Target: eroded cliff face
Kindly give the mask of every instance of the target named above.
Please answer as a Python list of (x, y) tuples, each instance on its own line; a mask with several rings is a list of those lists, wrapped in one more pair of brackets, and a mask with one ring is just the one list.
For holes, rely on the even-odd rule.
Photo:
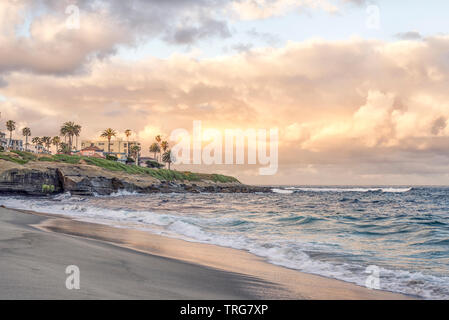
[(95, 166), (80, 164), (75, 165), (63, 163), (32, 162), (22, 165), (6, 161), (0, 159), (0, 194), (19, 194), (35, 196), (56, 193), (69, 192), (74, 195), (108, 195), (122, 190), (140, 193), (154, 193), (158, 192), (169, 193), (174, 192), (178, 193), (187, 192), (197, 193), (202, 192), (248, 193), (257, 192), (270, 192), (270, 188), (244, 185), (238, 182), (228, 183), (220, 183), (206, 180), (197, 182), (161, 181), (150, 176), (142, 175), (135, 175), (119, 172), (113, 172)]
[(46, 186), (53, 186), (53, 192), (58, 193), (63, 191), (63, 187), (57, 173), (57, 169), (49, 168), (44, 170), (28, 168), (21, 168), (18, 166), (14, 168), (9, 168), (5, 171), (2, 165), (4, 161), (0, 160), (0, 193), (14, 194), (37, 195), (45, 194), (44, 190)]

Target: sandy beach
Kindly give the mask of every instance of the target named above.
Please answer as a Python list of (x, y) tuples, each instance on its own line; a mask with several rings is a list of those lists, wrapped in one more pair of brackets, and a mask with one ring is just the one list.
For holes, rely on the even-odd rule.
[[(0, 208), (0, 299), (408, 299), (409, 297), (388, 292), (372, 290), (345, 282), (308, 274), (269, 264), (262, 259), (244, 251), (168, 238), (141, 231), (77, 221), (64, 217)], [(65, 286), (66, 277), (65, 270), (68, 265), (77, 265), (80, 270), (80, 290), (68, 290)]]

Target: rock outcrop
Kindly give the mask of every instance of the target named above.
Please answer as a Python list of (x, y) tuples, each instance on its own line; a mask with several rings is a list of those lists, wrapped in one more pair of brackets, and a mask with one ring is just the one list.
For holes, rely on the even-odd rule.
[(74, 195), (108, 195), (121, 191), (141, 193), (155, 193), (159, 192), (166, 193), (194, 193), (207, 192), (240, 193), (271, 192), (271, 188), (245, 185), (237, 182), (223, 183), (206, 180), (198, 181), (161, 181), (149, 175), (141, 175), (110, 171), (99, 167), (83, 164), (75, 164), (44, 162), (32, 162), (22, 165), (0, 159), (0, 194), (46, 195), (44, 194), (69, 192)]

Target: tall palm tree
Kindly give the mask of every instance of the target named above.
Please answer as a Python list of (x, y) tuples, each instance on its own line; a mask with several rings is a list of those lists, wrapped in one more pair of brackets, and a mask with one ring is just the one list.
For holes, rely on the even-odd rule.
[(139, 158), (139, 154), (141, 150), (141, 147), (136, 145), (135, 145), (131, 147), (131, 154), (132, 156), (135, 160), (135, 164), (138, 165)]
[(156, 160), (156, 154), (160, 152), (161, 150), (159, 144), (155, 142), (155, 143), (152, 144), (149, 149), (150, 152), (154, 153), (154, 157)]
[(76, 124), (74, 127), (74, 133), (76, 141), (76, 150), (78, 150), (78, 137), (80, 136), (81, 130), (82, 127), (80, 125)]
[(162, 141), (160, 144), (161, 150), (162, 152), (161, 157), (161, 161), (163, 161), (162, 156), (163, 158), (163, 153), (164, 153), (168, 150), (169, 146), (168, 142), (166, 141)]
[(165, 151), (162, 157), (163, 162), (167, 163), (168, 165), (168, 170), (171, 170), (170, 167), (173, 160), (172, 159), (172, 154), (171, 150), (166, 150), (168, 151)]
[(129, 137), (131, 136), (132, 132), (130, 129), (126, 129), (128, 130), (125, 130), (125, 134), (127, 139), (127, 157), (129, 157), (130, 153)]
[(31, 136), (31, 129), (28, 127), (26, 127), (22, 129), (22, 135), (25, 136), (26, 141), (25, 146), (25, 151), (28, 151), (28, 145), (29, 145), (28, 141), (28, 137)]
[(74, 123), (75, 122), (69, 121), (71, 122), (65, 122), (62, 126), (60, 130), (60, 133), (62, 137), (63, 135), (65, 139), (68, 138), (68, 142), (69, 150), (72, 151), (73, 145), (73, 138), (74, 136), (78, 137), (80, 133), (81, 129), (81, 126)]
[(61, 140), (59, 136), (56, 136), (52, 138), (51, 142), (56, 148), (56, 153), (58, 153), (59, 149), (59, 145), (61, 144)]
[(60, 129), (60, 135), (64, 137), (64, 141), (67, 142), (67, 137), (71, 136), (70, 135), (69, 131), (70, 131), (69, 127), (69, 123), (67, 122), (63, 124)]
[(108, 140), (108, 153), (110, 153), (110, 144), (111, 138), (116, 136), (117, 132), (114, 130), (110, 128), (107, 129), (102, 132), (101, 137), (109, 139)]
[(166, 152), (169, 147), (169, 145), (167, 141), (162, 141), (161, 144), (161, 148), (164, 153)]
[(15, 131), (16, 127), (16, 125), (15, 121), (11, 120), (8, 120), (6, 123), (7, 130), (11, 133), (10, 134), (9, 145), (12, 146), (12, 132)]

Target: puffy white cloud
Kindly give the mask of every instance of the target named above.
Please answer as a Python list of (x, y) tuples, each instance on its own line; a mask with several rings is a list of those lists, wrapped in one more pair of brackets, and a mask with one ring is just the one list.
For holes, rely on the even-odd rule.
[[(168, 1), (154, 0), (92, 0), (79, 0), (73, 3), (55, 0), (5, 0), (0, 3), (0, 73), (19, 70), (43, 74), (64, 75), (88, 70), (90, 62), (112, 56), (120, 46), (136, 46), (153, 38), (158, 38), (175, 45), (191, 45), (200, 40), (214, 38), (227, 38), (232, 36), (231, 29), (228, 25), (229, 15), (242, 19), (261, 19), (282, 14), (300, 8), (317, 8), (332, 12), (337, 11), (341, 4), (347, 2), (357, 3), (360, 1), (334, 0), (172, 0)], [(77, 20), (80, 28), (68, 28), (68, 22)], [(277, 41), (275, 37), (261, 34), (271, 43)]]
[(149, 0), (113, 1), (97, 0), (93, 1), (79, 0), (74, 5), (64, 1), (48, 0), (5, 0), (0, 3), (0, 73), (19, 70), (37, 73), (62, 75), (82, 71), (91, 61), (105, 58), (116, 52), (117, 48), (122, 45), (133, 46), (151, 38), (158, 37), (174, 44), (191, 44), (199, 40), (211, 37), (229, 37), (231, 34), (226, 22), (215, 13), (223, 4), (218, 0), (181, 0), (169, 1)]
[[(39, 59), (33, 60), (31, 54), (20, 62), (35, 71), (43, 70), (40, 75), (23, 72), (23, 68), (14, 69), (2, 79), (9, 84), (0, 89), (7, 101), (0, 101), (3, 117), (12, 117), (28, 124), (36, 135), (54, 135), (62, 121), (73, 120), (83, 125), (83, 137), (94, 137), (106, 126), (122, 131), (129, 128), (136, 132), (144, 144), (144, 152), (157, 131), (167, 136), (175, 127), (191, 130), (192, 120), (202, 120), (205, 127), (228, 128), (280, 128), (280, 167), (278, 176), (273, 177), (277, 183), (318, 183), (318, 172), (322, 183), (335, 183), (346, 177), (345, 182), (378, 182), (382, 175), (390, 177), (390, 183), (404, 181), (403, 176), (414, 177), (410, 181), (428, 182), (432, 179), (443, 179), (448, 159), (445, 155), (449, 141), (448, 113), (449, 109), (449, 65), (446, 60), (449, 49), (449, 36), (438, 36), (415, 41), (384, 42), (373, 40), (352, 39), (344, 41), (314, 40), (289, 44), (282, 48), (251, 49), (241, 54), (210, 59), (199, 60), (189, 55), (176, 54), (166, 59), (146, 59), (139, 61), (127, 62), (114, 58), (90, 61), (90, 72), (54, 76), (46, 74), (58, 65), (61, 58), (39, 53)], [(33, 34), (43, 42), (71, 37), (56, 21), (51, 19), (31, 27)], [(80, 40), (88, 46), (94, 42), (89, 31)], [(68, 59), (76, 64), (83, 55), (74, 54)], [(244, 181), (271, 182), (254, 177)], [(71, 51), (68, 43), (60, 52)], [(251, 172), (244, 166), (242, 173)], [(9, 62), (4, 65), (9, 68), (13, 63)], [(60, 65), (71, 65), (65, 61)]]

